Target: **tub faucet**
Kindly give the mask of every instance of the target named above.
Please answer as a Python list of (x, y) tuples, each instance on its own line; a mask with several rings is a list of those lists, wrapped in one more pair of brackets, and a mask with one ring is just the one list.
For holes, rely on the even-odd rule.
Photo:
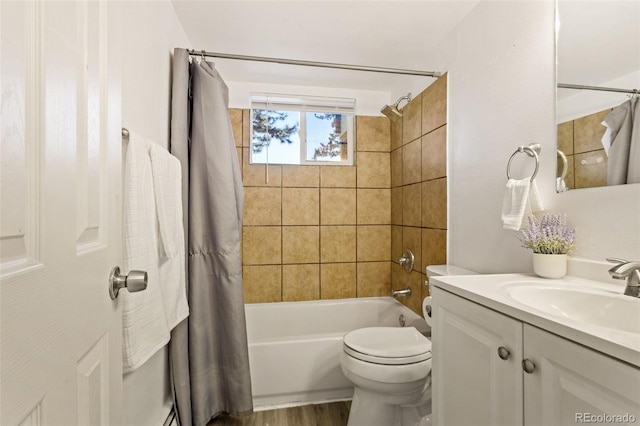
[(393, 290), (391, 295), (392, 295), (393, 298), (397, 298), (401, 296), (403, 297), (412, 295), (411, 294), (411, 289), (412, 288), (408, 287), (407, 288), (399, 290)]
[(626, 287), (624, 293), (624, 295), (640, 298), (640, 261), (628, 261), (616, 258), (607, 258), (607, 261), (618, 264), (607, 271), (615, 279), (626, 279)]

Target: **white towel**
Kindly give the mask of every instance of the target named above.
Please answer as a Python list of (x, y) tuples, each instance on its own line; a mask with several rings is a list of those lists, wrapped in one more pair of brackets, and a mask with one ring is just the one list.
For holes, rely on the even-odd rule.
[(521, 180), (509, 179), (506, 186), (506, 190), (503, 199), (502, 215), (503, 229), (518, 230), (520, 229), (526, 206), (528, 203), (530, 187), (530, 178), (522, 179)]
[(605, 151), (605, 153), (608, 157), (609, 153), (609, 150), (611, 146), (613, 139), (613, 130), (608, 124), (606, 121), (601, 121), (601, 125), (605, 126), (606, 129), (601, 139), (601, 142)]
[(543, 210), (542, 200), (539, 193), (536, 182), (527, 178), (522, 180), (509, 179), (507, 183), (505, 193), (503, 198), (502, 215), (503, 228), (518, 231), (521, 227), (525, 212), (532, 213), (538, 212)]
[(184, 255), (184, 235), (182, 219), (181, 174), (181, 166), (179, 160), (172, 155), (166, 150), (156, 144), (152, 144), (149, 153), (151, 160), (154, 190), (160, 235), (163, 248), (163, 255), (168, 258), (175, 257), (180, 249)]
[(534, 179), (530, 182), (529, 199), (529, 207), (531, 212), (534, 213), (539, 212), (544, 210), (542, 200), (538, 190), (537, 184)]
[(154, 190), (160, 237), (162, 250), (159, 251), (160, 285), (162, 293), (167, 324), (170, 330), (189, 315), (189, 309), (186, 296), (185, 241), (184, 237), (182, 207), (181, 168), (179, 160), (157, 144), (152, 144), (150, 151)]
[(123, 372), (134, 371), (170, 340), (170, 331), (166, 319), (163, 297), (159, 283), (158, 226), (154, 193), (153, 179), (149, 151), (151, 143), (130, 132), (125, 164), (124, 193), (124, 270), (142, 270), (148, 272), (148, 285), (145, 291), (130, 294), (127, 290), (119, 292), (123, 305)]

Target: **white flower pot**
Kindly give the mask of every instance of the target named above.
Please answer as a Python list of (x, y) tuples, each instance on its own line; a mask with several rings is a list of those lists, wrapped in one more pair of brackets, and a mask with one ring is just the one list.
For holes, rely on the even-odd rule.
[(533, 253), (533, 267), (534, 273), (541, 277), (546, 278), (556, 279), (564, 277), (567, 272), (567, 254), (545, 254)]

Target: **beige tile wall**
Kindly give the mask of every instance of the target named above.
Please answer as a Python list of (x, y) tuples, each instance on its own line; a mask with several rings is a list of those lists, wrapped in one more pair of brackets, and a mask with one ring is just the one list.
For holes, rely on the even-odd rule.
[[(391, 275), (392, 289), (412, 288), (412, 295), (400, 300), (416, 312), (421, 314), (421, 300), (428, 295), (424, 282), (426, 278), (425, 269), (428, 265), (446, 263), (447, 209), (446, 153), (447, 76), (444, 75), (411, 101), (403, 110), (403, 118), (391, 123), (391, 260)], [(408, 273), (399, 265), (398, 260), (406, 248), (411, 249), (416, 259), (414, 271)]]
[(252, 303), (379, 296), (390, 295), (391, 211), (390, 126), (388, 118), (356, 116), (356, 166), (268, 166), (268, 177), (265, 165), (249, 165), (249, 110), (231, 109), (230, 113), (238, 154), (241, 159), (245, 196), (243, 236), (243, 275), (246, 303)]
[[(231, 109), (230, 114), (239, 157), (241, 161), (245, 195), (243, 238), (243, 273), (246, 303), (380, 296), (387, 296), (392, 289), (411, 287), (414, 295), (400, 300), (420, 314), (422, 297), (426, 297), (425, 270), (426, 265), (446, 263), (447, 212), (446, 183), (446, 105), (447, 79), (445, 75), (416, 97), (403, 110), (404, 118), (392, 123), (384, 117), (356, 116), (356, 166), (269, 166), (268, 172), (264, 165), (249, 165), (249, 110)], [(416, 258), (415, 270), (410, 273), (404, 272), (398, 262), (404, 248), (411, 248)]]
[[(600, 124), (612, 109), (608, 109), (557, 125), (557, 135), (558, 149), (564, 152), (568, 161), (568, 166), (565, 181), (568, 188), (573, 189), (606, 186), (607, 156), (602, 146), (601, 140), (606, 128)], [(558, 177), (562, 169), (562, 163), (559, 159), (558, 166)]]

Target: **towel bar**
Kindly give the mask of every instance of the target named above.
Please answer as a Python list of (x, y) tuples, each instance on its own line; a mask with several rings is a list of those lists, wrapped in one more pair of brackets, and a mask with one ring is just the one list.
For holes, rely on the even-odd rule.
[(516, 150), (511, 156), (508, 161), (507, 168), (507, 178), (511, 179), (510, 169), (513, 158), (519, 153), (525, 152), (529, 156), (535, 158), (536, 163), (534, 171), (530, 179), (532, 181), (534, 180), (538, 172), (539, 166), (539, 161), (538, 152), (540, 152), (541, 148), (539, 144), (531, 144), (528, 146), (519, 146)]

